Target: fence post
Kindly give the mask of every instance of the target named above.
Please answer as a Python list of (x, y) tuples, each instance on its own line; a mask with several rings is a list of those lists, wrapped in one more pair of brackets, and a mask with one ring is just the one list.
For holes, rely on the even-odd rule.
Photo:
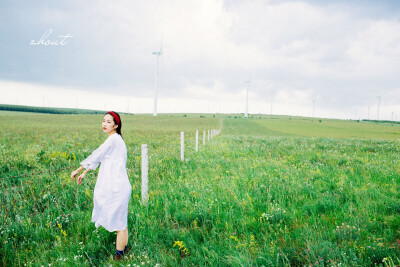
[(196, 130), (196, 152), (198, 152), (198, 130)]
[(210, 139), (210, 130), (208, 130), (208, 140), (207, 141), (211, 140)]
[(149, 200), (148, 193), (148, 151), (147, 144), (142, 144), (141, 149), (142, 149), (141, 164), (141, 169), (142, 183), (141, 192), (142, 202), (145, 206), (148, 202), (148, 198)]
[(203, 145), (205, 145), (205, 141), (206, 131), (204, 131), (203, 134)]
[(182, 130), (181, 135), (181, 161), (184, 161), (184, 133)]

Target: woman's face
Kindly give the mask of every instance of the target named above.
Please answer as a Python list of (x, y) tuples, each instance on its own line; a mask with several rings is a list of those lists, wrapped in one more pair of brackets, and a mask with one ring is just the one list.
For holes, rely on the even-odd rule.
[(106, 114), (103, 119), (103, 120), (102, 124), (103, 132), (109, 133), (116, 132), (116, 130), (118, 127), (117, 123), (116, 125), (115, 123), (112, 115), (108, 114)]

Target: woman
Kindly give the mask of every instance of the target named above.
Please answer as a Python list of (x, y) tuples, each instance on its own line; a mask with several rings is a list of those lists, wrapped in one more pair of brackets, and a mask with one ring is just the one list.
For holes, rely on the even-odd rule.
[(116, 258), (120, 260), (127, 248), (128, 238), (127, 218), (128, 212), (128, 205), (131, 193), (131, 186), (126, 172), (127, 151), (126, 146), (121, 134), (122, 123), (119, 114), (115, 112), (109, 111), (104, 116), (102, 124), (103, 131), (107, 133), (108, 137), (105, 142), (83, 161), (78, 169), (71, 173), (72, 180), (83, 170), (85, 171), (77, 177), (77, 183), (81, 184), (82, 180), (89, 170), (95, 170), (101, 162), (97, 180), (94, 191), (94, 205), (91, 222), (94, 222), (96, 227), (102, 226), (110, 232), (117, 231), (116, 248)]

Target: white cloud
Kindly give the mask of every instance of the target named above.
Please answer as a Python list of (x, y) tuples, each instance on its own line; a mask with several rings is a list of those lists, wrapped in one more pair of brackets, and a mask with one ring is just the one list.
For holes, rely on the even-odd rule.
[[(26, 29), (32, 29), (33, 36), (26, 36), (27, 40), (38, 38), (37, 34), (51, 27), (55, 34), (70, 34), (75, 36), (69, 45), (57, 50), (43, 47), (35, 50), (20, 45), (16, 52), (10, 48), (2, 49), (4, 56), (13, 55), (13, 59), (4, 61), (0, 67), (4, 74), (0, 78), (27, 83), (32, 81), (55, 88), (108, 95), (132, 98), (151, 106), (140, 109), (151, 112), (154, 86), (155, 58), (151, 53), (158, 50), (162, 39), (164, 53), (160, 58), (159, 87), (160, 109), (171, 113), (170, 107), (184, 107), (190, 112), (204, 110), (208, 105), (212, 111), (243, 112), (244, 82), (250, 75), (252, 80), (250, 96), (253, 112), (267, 112), (272, 90), (274, 91), (274, 113), (310, 115), (313, 99), (317, 100), (318, 110), (327, 116), (354, 117), (355, 109), (361, 114), (376, 102), (376, 96), (380, 91), (391, 97), (384, 104), (400, 114), (395, 101), (398, 97), (400, 79), (397, 74), (400, 67), (400, 25), (398, 12), (385, 17), (383, 12), (379, 18), (363, 15), (359, 7), (347, 3), (318, 5), (305, 1), (266, 1), (262, 0), (229, 2), (220, 0), (188, 1), (106, 1), (76, 1), (44, 7), (37, 7), (31, 13), (16, 6), (19, 22), (29, 22)], [(22, 29), (15, 28), (16, 35)], [(17, 54), (28, 54), (24, 58)]]
[(373, 76), (383, 78), (394, 75), (397, 77), (400, 64), (400, 60), (394, 60), (400, 58), (400, 23), (397, 21), (374, 21), (370, 23), (369, 27), (357, 34), (356, 38), (352, 40), (348, 49), (347, 52), (352, 63), (357, 67), (355, 70), (355, 74), (366, 77)]

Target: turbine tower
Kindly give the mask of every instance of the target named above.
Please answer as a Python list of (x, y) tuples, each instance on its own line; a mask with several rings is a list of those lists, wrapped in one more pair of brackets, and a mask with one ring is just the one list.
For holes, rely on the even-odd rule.
[(157, 116), (157, 105), (158, 87), (158, 81), (159, 63), (159, 58), (162, 54), (162, 45), (161, 43), (161, 48), (159, 52), (153, 52), (152, 54), (156, 56), (156, 67), (155, 84), (155, 90), (154, 101), (153, 112), (153, 116)]
[(314, 98), (313, 103), (312, 117), (314, 118), (315, 116), (315, 105), (316, 101)]
[(271, 116), (273, 112), (272, 113), (273, 107), (273, 96), (275, 91), (273, 89), (271, 92), (271, 105), (270, 109), (271, 107), (270, 114)]
[(380, 109), (381, 99), (382, 95), (378, 95), (377, 98), (378, 98), (378, 102), (377, 115), (377, 120), (379, 120), (379, 113)]
[(370, 106), (368, 106), (368, 120), (370, 120)]
[(251, 80), (250, 77), (248, 81), (245, 81), (246, 84), (247, 82), (246, 93), (246, 105), (245, 118), (248, 118), (248, 93)]

